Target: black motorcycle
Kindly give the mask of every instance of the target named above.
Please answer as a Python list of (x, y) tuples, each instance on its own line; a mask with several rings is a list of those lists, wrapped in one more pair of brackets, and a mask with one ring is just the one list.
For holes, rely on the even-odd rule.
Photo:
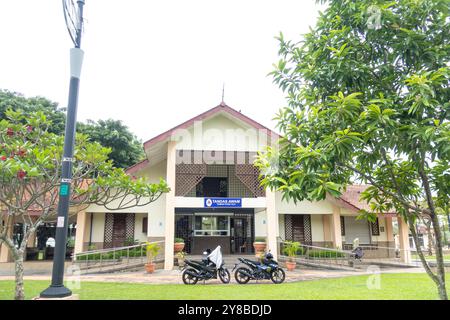
[(285, 273), (283, 269), (279, 267), (278, 262), (273, 259), (273, 256), (270, 252), (265, 255), (261, 261), (255, 261), (244, 258), (238, 258), (238, 260), (246, 266), (237, 267), (240, 263), (235, 265), (232, 271), (236, 269), (235, 273), (235, 277), (236, 281), (240, 284), (244, 284), (248, 283), (250, 279), (260, 280), (265, 279), (270, 279), (273, 283), (278, 284), (282, 283), (285, 279)]
[(224, 266), (224, 262), (217, 268), (216, 264), (210, 259), (211, 250), (207, 249), (203, 254), (205, 254), (201, 261), (189, 260), (186, 259), (184, 268), (182, 270), (182, 279), (184, 283), (188, 285), (192, 285), (196, 284), (199, 280), (207, 280), (220, 278), (223, 283), (229, 283), (231, 278), (229, 270)]

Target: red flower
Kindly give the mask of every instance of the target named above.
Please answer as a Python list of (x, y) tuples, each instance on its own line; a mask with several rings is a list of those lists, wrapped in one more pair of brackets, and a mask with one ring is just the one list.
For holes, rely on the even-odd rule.
[(0, 158), (2, 161), (6, 161), (7, 157), (5, 156), (1, 156), (1, 158)]
[(8, 128), (7, 130), (7, 134), (8, 136), (12, 136), (14, 133), (12, 128)]
[(20, 150), (17, 152), (17, 155), (21, 156), (19, 157), (24, 157), (26, 154), (26, 150), (22, 149), (18, 149)]
[(29, 124), (26, 128), (28, 132), (31, 132), (33, 129), (34, 128), (30, 125)]
[(26, 176), (26, 172), (24, 170), (20, 169), (17, 173), (17, 175), (18, 179), (22, 179)]

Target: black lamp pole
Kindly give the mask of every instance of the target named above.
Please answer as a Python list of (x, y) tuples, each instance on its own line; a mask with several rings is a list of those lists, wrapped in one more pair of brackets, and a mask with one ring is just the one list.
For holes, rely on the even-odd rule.
[[(51, 285), (48, 288), (41, 292), (40, 297), (47, 298), (60, 298), (69, 296), (73, 293), (63, 285), (67, 237), (69, 204), (70, 196), (70, 187), (72, 176), (72, 167), (75, 139), (78, 97), (81, 70), (84, 52), (80, 49), (83, 21), (83, 7), (86, 0), (76, 0), (76, 6), (73, 0), (63, 0), (63, 5), (68, 29), (75, 46), (70, 51), (70, 69), (71, 73), (65, 133), (61, 180), (59, 195), (57, 224), (56, 229), (55, 250), (53, 262), (52, 279)], [(75, 11), (75, 16), (72, 15)]]

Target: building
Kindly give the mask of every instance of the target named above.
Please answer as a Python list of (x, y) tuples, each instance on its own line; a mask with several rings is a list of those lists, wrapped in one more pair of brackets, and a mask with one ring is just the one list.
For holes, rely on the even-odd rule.
[[(359, 201), (359, 194), (366, 186), (351, 186), (339, 200), (331, 197), (317, 202), (302, 201), (296, 204), (282, 200), (281, 193), (262, 189), (258, 181), (259, 171), (252, 165), (255, 154), (269, 145), (276, 147), (279, 138), (278, 134), (223, 103), (145, 142), (144, 147), (147, 158), (126, 170), (130, 175), (146, 177), (150, 182), (157, 182), (162, 176), (171, 187), (171, 191), (147, 206), (128, 209), (120, 212), (108, 211), (104, 207), (92, 206), (77, 214), (75, 252), (82, 252), (94, 247), (98, 249), (122, 246), (135, 239), (139, 241), (164, 240), (165, 269), (173, 268), (173, 246), (175, 237), (183, 238), (186, 245), (185, 250), (192, 254), (199, 254), (206, 248), (221, 245), (224, 254), (252, 253), (255, 238), (264, 237), (271, 252), (277, 255), (279, 241), (292, 240), (320, 247), (351, 248), (354, 239), (358, 237), (360, 244), (390, 248), (395, 248), (392, 224), (395, 214), (391, 213), (379, 217), (375, 223), (356, 219), (358, 211), (368, 205)], [(408, 229), (403, 221), (399, 220), (401, 249), (409, 248)], [(410, 258), (405, 254), (403, 258), (406, 262)]]

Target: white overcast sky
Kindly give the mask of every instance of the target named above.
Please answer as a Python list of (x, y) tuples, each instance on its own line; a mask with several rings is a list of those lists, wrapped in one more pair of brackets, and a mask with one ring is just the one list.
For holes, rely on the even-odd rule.
[[(78, 120), (114, 118), (122, 120), (138, 137), (144, 141), (188, 119), (221, 103), (222, 84), (225, 83), (225, 103), (270, 128), (274, 128), (273, 116), (284, 103), (283, 94), (267, 75), (272, 69), (272, 64), (278, 60), (278, 45), (274, 37), (281, 31), (289, 38), (297, 40), (315, 23), (320, 7), (314, 0), (226, 0), (177, 0), (152, 1), (148, 0), (86, 0), (85, 13), (86, 23), (82, 47), (86, 54), (82, 72), (78, 116)], [(42, 95), (66, 107), (69, 81), (69, 49), (72, 45), (65, 27), (60, 0), (0, 0), (0, 88), (21, 92), (27, 96)]]

